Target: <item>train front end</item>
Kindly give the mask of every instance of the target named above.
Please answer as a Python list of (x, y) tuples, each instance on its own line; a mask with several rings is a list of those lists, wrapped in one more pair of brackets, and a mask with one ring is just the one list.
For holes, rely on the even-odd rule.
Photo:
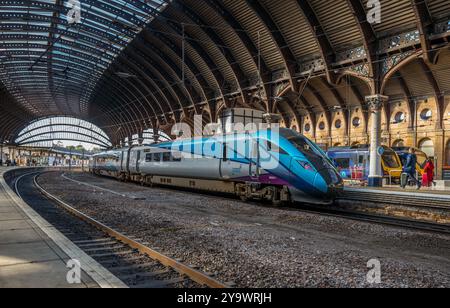
[(291, 179), (291, 196), (294, 201), (305, 202), (319, 204), (331, 204), (343, 191), (344, 186), (343, 180), (328, 157), (322, 149), (314, 143), (302, 135), (294, 131), (286, 129), (280, 129), (280, 144), (288, 153), (291, 159), (290, 167)]

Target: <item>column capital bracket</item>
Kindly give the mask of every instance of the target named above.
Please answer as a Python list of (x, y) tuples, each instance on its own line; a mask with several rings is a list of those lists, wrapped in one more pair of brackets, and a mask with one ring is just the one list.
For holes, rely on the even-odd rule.
[(377, 94), (379, 95), (375, 95), (367, 96), (365, 98), (366, 104), (367, 104), (370, 110), (376, 111), (380, 110), (383, 106), (383, 104), (389, 100), (389, 97), (387, 96), (381, 95)]

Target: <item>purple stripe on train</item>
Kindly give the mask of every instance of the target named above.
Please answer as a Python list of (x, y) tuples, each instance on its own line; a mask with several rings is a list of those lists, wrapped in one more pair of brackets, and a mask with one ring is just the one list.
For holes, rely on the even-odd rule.
[(265, 175), (261, 175), (258, 177), (243, 177), (235, 179), (238, 181), (247, 182), (256, 182), (264, 184), (274, 185), (287, 186), (291, 187), (291, 184), (286, 181), (275, 176), (270, 174), (263, 174)]

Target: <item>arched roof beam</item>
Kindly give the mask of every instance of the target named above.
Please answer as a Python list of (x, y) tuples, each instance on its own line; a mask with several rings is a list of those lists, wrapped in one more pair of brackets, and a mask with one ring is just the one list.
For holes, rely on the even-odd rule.
[[(53, 42), (57, 39), (53, 33), (54, 31), (53, 29), (57, 28), (59, 24), (54, 21), (58, 20), (60, 16), (60, 11), (57, 10), (53, 12), (52, 24), (51, 22), (50, 28), (47, 46), (47, 69), (48, 75), (47, 79), (48, 85), (50, 92), (54, 99), (55, 95), (54, 90), (55, 92), (55, 88), (53, 76), (53, 54), (52, 50), (54, 46)], [(63, 0), (56, 0), (55, 6), (60, 6), (63, 4)], [(61, 110), (59, 105), (57, 103), (55, 107)]]
[[(160, 72), (164, 74), (165, 78), (171, 87), (178, 89), (177, 93), (180, 92), (184, 94), (179, 97), (183, 96), (188, 99), (192, 106), (194, 106), (196, 102), (200, 102), (207, 98), (205, 92), (199, 92), (192, 86), (188, 87), (187, 84), (182, 82), (181, 77), (181, 69), (173, 62), (171, 58), (164, 53), (164, 52), (140, 38), (134, 41), (137, 45), (137, 49), (142, 49), (142, 51), (145, 55), (149, 54), (149, 57), (145, 57), (146, 61), (154, 67)], [(183, 104), (183, 108), (189, 107), (185, 104)]]
[[(225, 43), (209, 24), (208, 24), (196, 13), (191, 9), (181, 0), (177, 0), (171, 3), (175, 8), (179, 8), (185, 15), (197, 25), (199, 29), (205, 33), (208, 37), (218, 48), (223, 57), (225, 58), (234, 75), (236, 84), (239, 86), (238, 90), (241, 96), (244, 103), (248, 105), (248, 98), (242, 91), (247, 85), (244, 83), (247, 79), (244, 74), (239, 64), (232, 53), (229, 48), (220, 46), (226, 46)], [(229, 94), (228, 92), (223, 94)]]
[[(98, 132), (97, 131), (85, 126), (75, 124), (61, 123), (58, 123), (54, 124), (48, 124), (40, 126), (37, 126), (33, 128), (29, 129), (24, 132), (17, 134), (16, 139), (17, 140), (36, 131), (57, 126), (58, 127), (66, 127), (70, 128), (70, 127), (78, 129), (83, 129), (88, 131), (91, 132), (96, 135), (96, 138), (100, 139), (104, 139), (103, 141), (107, 142), (109, 141), (108, 136), (105, 136)], [(32, 135), (28, 137), (23, 139), (24, 140), (28, 139), (34, 136), (35, 135)], [(23, 126), (22, 131), (29, 125), (28, 123), (24, 128)], [(51, 133), (53, 131), (49, 130), (51, 131), (47, 131), (47, 133)]]
[[(129, 112), (125, 111), (121, 112), (111, 112), (111, 108), (119, 109), (119, 104), (116, 99), (108, 101), (108, 105), (104, 105), (103, 103), (98, 103), (94, 106), (95, 105), (90, 105), (91, 111), (93, 108), (97, 108), (101, 111), (94, 114), (101, 114), (101, 117), (93, 118), (96, 123), (106, 123), (104, 124), (97, 125), (105, 131), (109, 131), (112, 132), (108, 135), (116, 135), (118, 131), (123, 135), (129, 135), (134, 130), (131, 126), (130, 118)], [(117, 132), (114, 132), (114, 127), (117, 127)]]
[[(344, 115), (344, 123), (347, 128), (349, 124), (348, 121), (349, 109), (347, 105), (347, 104), (342, 96), (336, 88), (328, 83), (328, 81), (326, 77), (322, 76), (321, 78), (320, 76), (320, 81), (325, 85), (332, 94), (336, 101), (337, 101), (339, 106), (336, 106), (341, 110)], [(330, 125), (332, 124), (331, 122)]]
[[(42, 139), (32, 140), (30, 139), (34, 139), (38, 137), (45, 136), (51, 134), (66, 134), (64, 133), (70, 134), (74, 134), (78, 135), (94, 140), (99, 144), (96, 145), (102, 145), (106, 147), (109, 147), (110, 145), (96, 138), (86, 134), (78, 132), (62, 131), (53, 131), (51, 132), (47, 132), (36, 134), (27, 138), (26, 138), (19, 142), (19, 145), (24, 145), (37, 142), (50, 141), (55, 140), (53, 139)], [(80, 140), (74, 140), (77, 141), (82, 141)]]
[(259, 53), (257, 48), (253, 41), (236, 18), (231, 14), (225, 6), (222, 1), (218, 0), (205, 0), (205, 3), (220, 16), (229, 25), (231, 30), (238, 36), (242, 44), (245, 48), (251, 57), (254, 65), (259, 76), (262, 81), (264, 94), (268, 97), (271, 95), (270, 85), (271, 79), (271, 74), (265, 62), (261, 57), (258, 62)]
[[(284, 64), (289, 76), (289, 82), (293, 91), (295, 91), (296, 87), (295, 74), (296, 76), (297, 63), (296, 59), (289, 46), (281, 33), (282, 33), (272, 18), (270, 14), (258, 0), (246, 0), (248, 5), (262, 22), (265, 26), (269, 32), (278, 50), (282, 56)], [(268, 112), (273, 112), (276, 110), (273, 110), (274, 106), (273, 98), (268, 97), (268, 101), (267, 103), (269, 108)]]
[[(121, 56), (115, 64), (119, 66), (121, 70), (128, 70), (132, 72), (132, 73), (137, 75), (131, 77), (132, 80), (136, 80), (137, 82), (147, 93), (146, 95), (141, 91), (140, 91), (145, 99), (148, 103), (153, 110), (153, 106), (147, 99), (147, 97), (150, 96), (158, 107), (163, 116), (167, 113), (174, 112), (171, 104), (159, 86), (154, 84), (154, 82), (149, 76), (149, 75), (143, 72), (142, 69), (137, 66), (131, 61), (126, 58), (127, 57)], [(165, 110), (160, 102), (160, 101), (164, 101), (169, 109), (170, 110)], [(148, 85), (141, 79), (143, 78), (148, 84)], [(123, 66), (119, 62), (124, 62)], [(148, 88), (151, 87), (152, 89)]]
[(346, 0), (353, 14), (360, 33), (361, 33), (366, 54), (367, 64), (369, 68), (369, 75), (373, 80), (374, 84), (373, 88), (379, 91), (381, 86), (381, 65), (378, 60), (377, 51), (377, 36), (372, 26), (369, 22), (367, 17), (367, 13), (361, 0)]
[(337, 77), (334, 71), (332, 66), (336, 59), (336, 55), (334, 50), (315, 12), (308, 0), (296, 0), (297, 3), (303, 15), (308, 23), (311, 32), (319, 48), (325, 67), (326, 75), (329, 83), (334, 85), (337, 81)]
[[(109, 93), (111, 96), (119, 90), (120, 95), (124, 95), (127, 91), (131, 96), (127, 96), (126, 103), (126, 109), (130, 108), (134, 113), (134, 117), (132, 118), (135, 124), (136, 130), (133, 132), (136, 133), (143, 129), (141, 122), (151, 117), (142, 101), (145, 97), (141, 91), (137, 88), (135, 84), (126, 79), (121, 78), (111, 72), (107, 72), (105, 75), (111, 74), (110, 78), (116, 85), (115, 90)], [(151, 107), (150, 111), (155, 118), (157, 118), (158, 114), (152, 105), (147, 100), (147, 104)], [(120, 91), (120, 88), (124, 89), (124, 91)], [(132, 91), (133, 88), (136, 91)]]
[[(127, 124), (128, 128), (130, 134), (134, 132), (139, 130), (135, 122), (138, 116), (132, 103), (130, 107), (130, 102), (134, 100), (128, 96), (129, 94), (124, 93), (119, 89), (124, 86), (122, 84), (115, 86), (116, 81), (109, 75), (105, 73), (105, 77), (109, 79), (111, 82), (105, 80), (97, 85), (100, 90), (97, 95), (102, 97), (101, 101), (94, 98), (93, 102), (103, 105), (106, 104), (106, 111), (101, 114), (100, 117), (104, 117), (113, 114), (119, 114), (122, 119), (127, 119), (121, 124)], [(111, 101), (116, 103), (116, 108), (111, 108)], [(117, 90), (119, 91), (118, 95), (110, 95)], [(89, 120), (90, 123), (95, 121)]]
[[(212, 101), (220, 97), (223, 99), (226, 92), (225, 87), (226, 80), (222, 73), (216, 64), (205, 50), (197, 41), (194, 37), (192, 37), (185, 29), (184, 34), (186, 44), (190, 45), (194, 52), (198, 54), (205, 63), (213, 75), (215, 80), (218, 92), (213, 94), (208, 100), (207, 104), (209, 105), (210, 101)], [(179, 36), (183, 36), (183, 32), (182, 27), (178, 24), (168, 19), (167, 23), (174, 32)], [(196, 67), (195, 63), (190, 59), (191, 64), (189, 66), (192, 72), (192, 67)], [(185, 56), (185, 60), (189, 57), (186, 49)], [(201, 114), (198, 110), (196, 114)], [(199, 74), (201, 72), (196, 68)], [(185, 62), (188, 63), (188, 61)]]
[(169, 102), (169, 96), (172, 97), (175, 102), (175, 106), (171, 107), (172, 110), (183, 109), (184, 107), (182, 100), (184, 99), (189, 100), (189, 98), (182, 93), (172, 79), (168, 80), (170, 77), (159, 65), (155, 66), (155, 62), (146, 55), (142, 53), (133, 47), (132, 46), (134, 55), (133, 59), (127, 59), (133, 62), (135, 66), (140, 66), (144, 69), (140, 69), (144, 75), (142, 75), (146, 80), (152, 84), (154, 88), (159, 88)]
[[(211, 88), (199, 70), (187, 54), (185, 57), (185, 63), (186, 67), (190, 70), (195, 77), (199, 83), (205, 96), (207, 102), (214, 100), (216, 97)], [(153, 30), (153, 36), (156, 38), (164, 45), (176, 55), (177, 59), (181, 66), (182, 60), (182, 49), (166, 35)], [(199, 115), (200, 111), (198, 104), (203, 102), (196, 102), (193, 107)], [(184, 81), (185, 86), (188, 87), (189, 81)], [(179, 67), (180, 75), (181, 77), (181, 67)], [(180, 33), (175, 32), (178, 37)], [(148, 29), (149, 32), (152, 32), (152, 29)]]
[(419, 32), (420, 40), (421, 47), (423, 52), (423, 56), (426, 63), (431, 64), (435, 64), (436, 58), (436, 52), (432, 50), (432, 46), (428, 36), (433, 32), (433, 20), (428, 8), (427, 1), (425, 0), (412, 0), (412, 6), (416, 19), (417, 28)]
[(438, 115), (437, 128), (442, 130), (443, 126), (445, 107), (445, 98), (436, 79), (433, 74), (429, 64), (427, 64), (423, 58), (419, 58), (418, 60), (421, 67), (428, 81), (432, 87), (434, 92), (437, 105), (438, 113)]
[(397, 71), (394, 78), (396, 78), (398, 81), (404, 93), (406, 101), (407, 101), (408, 110), (410, 118), (410, 123), (412, 129), (415, 125), (416, 117), (413, 98), (412, 93), (410, 89), (402, 75), (400, 71)]
[(331, 135), (331, 114), (330, 109), (327, 104), (326, 101), (317, 89), (309, 83), (306, 87), (316, 98), (319, 103), (323, 113), (324, 113), (327, 124), (329, 131), (329, 135)]

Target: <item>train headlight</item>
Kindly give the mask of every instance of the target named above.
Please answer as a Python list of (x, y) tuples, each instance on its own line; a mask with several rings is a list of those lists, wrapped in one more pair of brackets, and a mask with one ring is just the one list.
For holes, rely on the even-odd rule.
[(305, 170), (314, 171), (314, 169), (312, 165), (308, 162), (302, 161), (298, 161), (298, 162)]

